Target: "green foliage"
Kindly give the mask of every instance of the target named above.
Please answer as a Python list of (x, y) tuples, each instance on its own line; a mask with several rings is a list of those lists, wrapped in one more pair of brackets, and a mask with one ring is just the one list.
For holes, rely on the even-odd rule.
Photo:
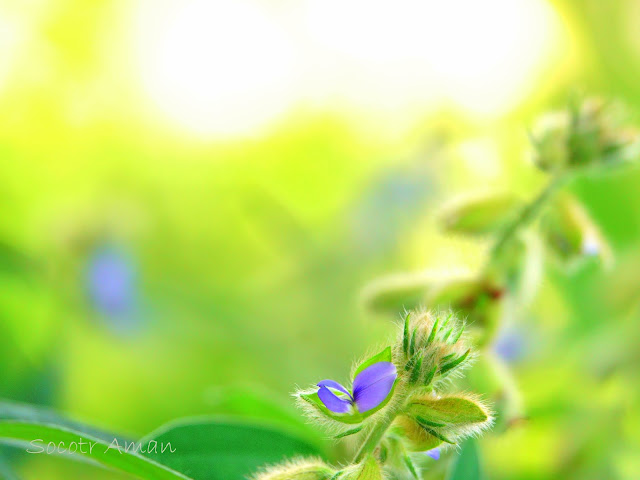
[(119, 435), (96, 428), (74, 420), (69, 419), (49, 409), (42, 407), (4, 400), (0, 400), (0, 421), (17, 421), (38, 424), (53, 425), (78, 432), (88, 437), (97, 438), (110, 443), (115, 437), (122, 443), (127, 440)]
[(0, 421), (0, 441), (24, 443), (30, 445), (33, 441), (42, 440), (32, 448), (35, 453), (41, 448), (46, 448), (50, 442), (67, 449), (72, 443), (82, 441), (86, 445), (93, 444), (94, 448), (86, 447), (82, 450), (78, 448), (77, 453), (73, 453), (70, 457), (76, 459), (85, 458), (93, 461), (105, 467), (128, 473), (138, 478), (146, 480), (189, 480), (189, 478), (161, 464), (137, 454), (125, 451), (121, 448), (110, 448), (112, 443), (62, 427), (57, 427), (41, 423), (14, 421)]
[(319, 451), (314, 445), (278, 429), (218, 420), (196, 419), (175, 422), (166, 426), (144, 438), (141, 443), (145, 444), (153, 440), (166, 446), (169, 442), (175, 451), (156, 452), (148, 455), (148, 457), (185, 474), (194, 480), (242, 480), (262, 467), (284, 461), (286, 459), (306, 455), (319, 455)]

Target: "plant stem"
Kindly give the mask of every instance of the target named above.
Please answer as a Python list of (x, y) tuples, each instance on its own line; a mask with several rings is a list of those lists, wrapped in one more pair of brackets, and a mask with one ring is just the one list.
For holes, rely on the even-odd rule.
[(393, 421), (403, 410), (405, 406), (406, 394), (400, 396), (394, 404), (389, 406), (389, 409), (386, 414), (372, 429), (359, 449), (354, 459), (354, 463), (360, 462), (369, 453), (374, 452), (385, 433)]
[(566, 180), (566, 175), (559, 174), (555, 176), (533, 201), (525, 206), (519, 216), (504, 229), (496, 241), (491, 250), (490, 257), (490, 264), (497, 260), (504, 249), (516, 236), (519, 231), (533, 221), (541, 209), (555, 192), (559, 188), (563, 185)]

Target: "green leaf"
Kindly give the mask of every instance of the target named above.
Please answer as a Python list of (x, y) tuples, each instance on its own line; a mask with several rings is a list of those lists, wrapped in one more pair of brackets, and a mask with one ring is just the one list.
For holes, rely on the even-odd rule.
[(318, 456), (319, 452), (316, 447), (297, 437), (273, 428), (212, 419), (193, 419), (173, 422), (144, 438), (141, 443), (145, 444), (152, 440), (166, 445), (170, 443), (175, 452), (171, 453), (167, 451), (148, 454), (149, 457), (189, 476), (195, 480), (243, 480), (248, 476), (267, 464), (276, 464), (296, 456)]
[(216, 400), (211, 403), (211, 414), (217, 415), (239, 417), (244, 420), (266, 422), (282, 428), (316, 445), (324, 452), (326, 444), (322, 435), (308, 424), (304, 422), (296, 410), (288, 404), (282, 404), (276, 398), (272, 398), (269, 392), (261, 391), (255, 388), (244, 388), (234, 387), (232, 388), (221, 388), (216, 396)]
[(483, 480), (485, 477), (481, 467), (479, 453), (475, 439), (470, 439), (463, 443), (459, 456), (453, 463), (450, 471), (447, 480)]
[(429, 397), (425, 396), (414, 400), (409, 407), (409, 412), (413, 415), (419, 416), (431, 422), (441, 423), (449, 425), (460, 426), (465, 426), (477, 424), (481, 424), (489, 420), (489, 416), (482, 406), (478, 404), (471, 399), (463, 397), (450, 396), (438, 398)]
[(429, 386), (431, 383), (435, 375), (437, 369), (437, 365), (434, 365), (427, 373), (425, 378), (424, 383), (425, 386)]
[(432, 428), (427, 424), (431, 422), (425, 422), (421, 416), (416, 417), (419, 424), (424, 430), (428, 434), (444, 442), (451, 444), (455, 444), (456, 442), (448, 438), (436, 430)]
[(422, 371), (422, 364), (423, 358), (424, 357), (420, 356), (417, 361), (415, 365), (411, 374), (410, 381), (413, 384), (417, 382)]
[(440, 367), (440, 374), (443, 375), (452, 370), (460, 365), (466, 360), (470, 353), (470, 349), (468, 349), (465, 353), (458, 358)]
[(91, 437), (100, 439), (110, 443), (115, 437), (120, 443), (129, 440), (121, 436), (99, 429), (68, 418), (53, 411), (43, 407), (4, 400), (0, 401), (0, 420), (9, 420), (55, 425), (75, 431)]
[[(166, 480), (189, 479), (187, 477), (135, 452), (117, 448), (111, 443), (115, 441), (120, 447), (125, 446), (114, 440), (108, 442), (67, 428), (31, 422), (17, 421), (0, 421), (0, 439), (12, 443), (27, 444), (29, 449), (36, 452), (45, 447), (51, 442), (64, 448), (68, 448), (72, 442), (86, 442), (84, 450), (70, 455), (66, 458), (79, 460), (88, 459), (105, 467), (127, 473), (145, 480)], [(95, 447), (89, 448), (90, 443)]]
[(353, 429), (348, 430), (335, 435), (334, 435), (333, 439), (338, 439), (353, 435), (359, 433), (363, 428), (363, 426), (360, 426)]
[(404, 323), (403, 334), (403, 350), (406, 356), (407, 353), (408, 355), (409, 347), (409, 328), (411, 312), (407, 312)]
[(404, 462), (407, 468), (415, 480), (419, 480), (420, 478), (418, 471), (411, 458), (407, 453), (403, 457)]
[(418, 332), (417, 328), (415, 328), (411, 336), (409, 346), (409, 355), (414, 355), (415, 351), (416, 343), (416, 338), (418, 334), (417, 332)]
[(427, 340), (427, 344), (431, 343), (434, 340), (437, 333), (439, 321), (440, 319), (441, 318), (437, 317), (435, 322), (434, 323), (431, 331), (429, 336)]
[(4, 480), (18, 480), (18, 478), (11, 467), (9, 465), (3, 453), (0, 453), (0, 477)]
[(379, 353), (370, 358), (358, 366), (353, 375), (354, 380), (358, 374), (366, 368), (376, 363), (381, 362), (392, 362), (392, 351), (390, 346)]

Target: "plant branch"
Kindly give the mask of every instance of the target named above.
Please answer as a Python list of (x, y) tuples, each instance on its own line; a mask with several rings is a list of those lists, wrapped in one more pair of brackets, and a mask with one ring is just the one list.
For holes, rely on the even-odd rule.
[(525, 206), (520, 213), (518, 217), (505, 228), (497, 239), (492, 248), (490, 254), (490, 263), (494, 262), (498, 259), (505, 248), (516, 236), (520, 230), (528, 225), (534, 220), (542, 208), (552, 196), (565, 182), (567, 177), (561, 174), (555, 176), (533, 201)]

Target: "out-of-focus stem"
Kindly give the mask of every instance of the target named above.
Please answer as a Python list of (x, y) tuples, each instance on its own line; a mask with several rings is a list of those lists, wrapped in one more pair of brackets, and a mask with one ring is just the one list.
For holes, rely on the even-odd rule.
[(504, 229), (492, 247), (490, 255), (490, 263), (494, 262), (498, 259), (505, 248), (516, 236), (519, 231), (534, 220), (542, 208), (556, 191), (565, 183), (567, 176), (560, 174), (555, 176), (533, 201), (525, 206), (517, 218)]

